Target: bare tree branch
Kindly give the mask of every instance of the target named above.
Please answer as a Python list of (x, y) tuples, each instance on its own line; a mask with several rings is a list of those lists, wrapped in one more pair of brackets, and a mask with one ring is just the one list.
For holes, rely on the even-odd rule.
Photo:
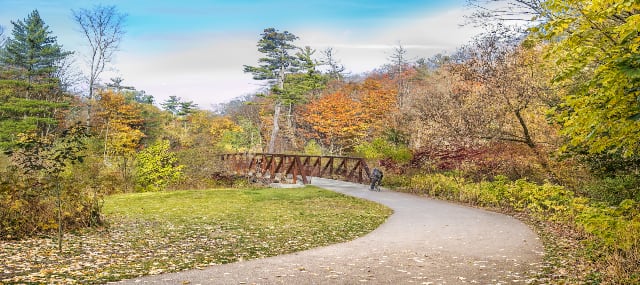
[[(74, 20), (78, 24), (90, 47), (90, 53), (88, 61), (90, 66), (88, 99), (92, 100), (95, 87), (101, 74), (104, 70), (107, 63), (111, 61), (114, 53), (118, 50), (120, 42), (125, 33), (124, 28), (124, 22), (126, 18), (126, 14), (120, 13), (115, 6), (106, 6), (98, 5), (90, 9), (86, 9), (72, 10)], [(90, 122), (90, 109), (87, 121)]]
[(547, 12), (546, 14), (541, 0), (466, 0), (466, 5), (473, 10), (472, 14), (466, 17), (466, 24), (478, 26), (484, 25), (487, 21), (510, 22), (527, 22), (533, 24), (537, 22), (546, 21)]

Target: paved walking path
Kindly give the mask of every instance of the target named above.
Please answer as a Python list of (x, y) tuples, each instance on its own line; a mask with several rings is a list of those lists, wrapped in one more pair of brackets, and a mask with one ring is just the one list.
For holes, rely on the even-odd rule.
[(364, 185), (313, 177), (312, 184), (324, 188), (381, 203), (393, 209), (394, 213), (382, 226), (365, 236), (349, 242), (274, 257), (214, 266), (199, 270), (191, 270), (175, 273), (148, 276), (121, 282), (127, 284), (513, 284), (526, 284), (527, 273), (539, 270), (542, 257), (542, 246), (536, 235), (525, 225), (513, 217), (392, 191), (372, 192)]

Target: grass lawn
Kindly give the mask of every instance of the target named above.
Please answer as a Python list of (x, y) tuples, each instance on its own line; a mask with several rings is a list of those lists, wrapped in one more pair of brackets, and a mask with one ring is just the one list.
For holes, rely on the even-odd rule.
[(391, 210), (381, 205), (310, 186), (303, 188), (289, 189), (204, 190), (125, 194), (111, 196), (106, 199), (103, 212), (109, 224), (105, 228), (91, 229), (65, 235), (63, 253), (57, 253), (55, 237), (34, 238), (20, 241), (0, 241), (0, 283), (100, 283), (151, 274), (156, 274), (289, 253), (354, 239), (375, 229), (391, 214)]

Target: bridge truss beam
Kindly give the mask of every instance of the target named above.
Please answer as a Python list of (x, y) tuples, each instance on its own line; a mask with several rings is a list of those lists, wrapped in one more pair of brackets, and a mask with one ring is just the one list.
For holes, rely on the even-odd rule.
[(369, 183), (370, 179), (370, 171), (364, 158), (340, 156), (324, 156), (304, 155), (282, 154), (260, 153), (235, 153), (220, 155), (221, 160), (230, 171), (240, 174), (259, 177), (271, 177), (272, 180), (278, 174), (285, 176), (291, 175), (293, 183), (296, 183), (299, 175), (303, 184), (310, 184), (310, 177), (318, 177), (342, 180), (359, 183)]

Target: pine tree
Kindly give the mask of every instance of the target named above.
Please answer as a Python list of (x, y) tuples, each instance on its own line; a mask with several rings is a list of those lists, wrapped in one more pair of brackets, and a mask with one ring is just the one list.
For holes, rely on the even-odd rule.
[(57, 38), (51, 35), (51, 32), (40, 16), (37, 10), (34, 10), (27, 18), (22, 21), (12, 22), (13, 26), (12, 37), (7, 40), (4, 50), (0, 55), (0, 60), (3, 64), (11, 67), (24, 69), (26, 77), (28, 83), (50, 83), (50, 80), (57, 68), (59, 62), (72, 53), (63, 51), (61, 46), (57, 42)]
[(0, 53), (0, 148), (7, 149), (14, 145), (17, 135), (21, 133), (35, 132), (44, 135), (51, 133), (57, 126), (63, 110), (67, 104), (68, 98), (62, 90), (59, 79), (55, 75), (60, 63), (71, 53), (64, 51), (40, 16), (36, 9), (25, 20), (11, 21), (13, 28), (11, 36), (6, 42)]
[(271, 94), (274, 101), (274, 111), (272, 131), (268, 149), (269, 152), (275, 152), (275, 143), (279, 130), (279, 119), (283, 102), (286, 96), (284, 89), (285, 75), (295, 71), (297, 58), (293, 53), (297, 48), (291, 43), (299, 38), (288, 31), (280, 32), (273, 28), (268, 28), (263, 31), (262, 37), (257, 44), (259, 52), (265, 54), (265, 57), (259, 59), (260, 65), (256, 67), (254, 66), (244, 66), (244, 72), (253, 74), (254, 80), (267, 80), (273, 85)]

